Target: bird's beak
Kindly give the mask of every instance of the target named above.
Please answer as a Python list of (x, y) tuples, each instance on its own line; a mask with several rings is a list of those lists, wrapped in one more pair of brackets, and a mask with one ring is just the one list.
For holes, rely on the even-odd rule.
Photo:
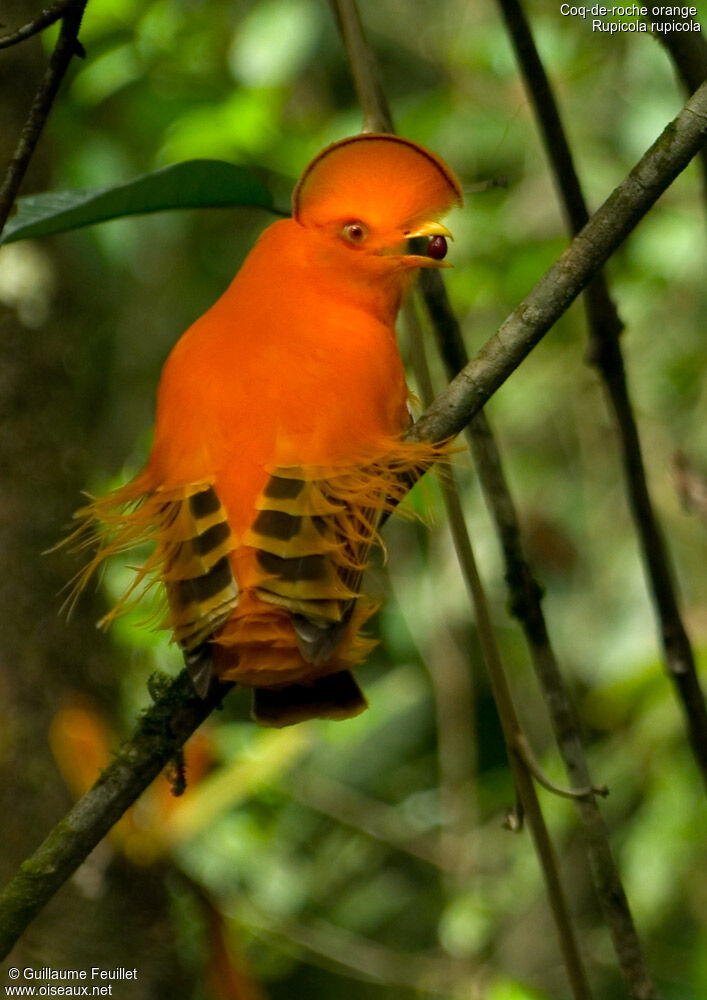
[(404, 236), (409, 248), (403, 258), (407, 267), (446, 268), (452, 266), (438, 257), (425, 253), (427, 245), (426, 241), (434, 237), (441, 237), (452, 240), (453, 236), (448, 228), (439, 221), (431, 221), (423, 223), (405, 232)]
[(404, 233), (407, 239), (411, 239), (425, 237), (442, 236), (448, 239), (453, 240), (452, 234), (447, 227), (437, 221), (425, 222), (413, 231)]

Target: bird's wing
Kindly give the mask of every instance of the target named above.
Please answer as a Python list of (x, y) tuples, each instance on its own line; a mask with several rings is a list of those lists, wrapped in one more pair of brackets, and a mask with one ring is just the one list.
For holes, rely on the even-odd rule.
[[(160, 579), (165, 582), (169, 612), (162, 626), (171, 628), (182, 650), (196, 689), (203, 696), (208, 688), (211, 674), (210, 650), (206, 642), (229, 617), (237, 602), (238, 592), (229, 557), (237, 544), (214, 486), (208, 483), (197, 483), (171, 490), (155, 489), (141, 476), (77, 512), (78, 528), (67, 541), (71, 548), (78, 551), (91, 547), (96, 549), (92, 559), (76, 578), (70, 600), (74, 600), (92, 574), (107, 558), (147, 543), (156, 543), (152, 552), (136, 571), (133, 580), (112, 610), (98, 624), (104, 627), (133, 608)], [(163, 609), (158, 609), (153, 613), (160, 619)]]
[(203, 697), (208, 691), (212, 674), (211, 648), (208, 641), (228, 619), (238, 600), (238, 590), (229, 557), (236, 545), (225, 511), (213, 486), (206, 485), (190, 495), (170, 504), (164, 521), (161, 543), (164, 548), (162, 571), (169, 607), (168, 623), (184, 654), (186, 664), (196, 691)]
[(256, 593), (265, 602), (283, 607), (290, 612), (300, 651), (306, 661), (316, 665), (330, 659), (346, 631), (358, 596), (371, 545), (378, 540), (377, 528), (384, 505), (379, 485), (367, 481), (365, 490), (360, 487), (365, 478), (358, 469), (355, 474), (331, 470), (281, 467), (273, 471), (256, 504), (257, 515), (243, 542), (254, 549), (261, 576)]
[(164, 553), (162, 575), (165, 582), (170, 610), (170, 624), (175, 638), (185, 651), (193, 650), (207, 639), (227, 620), (237, 601), (238, 592), (229, 557), (236, 545), (225, 511), (213, 486), (205, 485), (197, 492), (170, 504), (168, 517), (163, 524)]

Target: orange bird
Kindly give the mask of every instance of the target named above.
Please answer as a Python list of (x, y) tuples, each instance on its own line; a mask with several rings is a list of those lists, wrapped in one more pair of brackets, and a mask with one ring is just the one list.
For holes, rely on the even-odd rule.
[(313, 717), (344, 718), (360, 713), (367, 704), (350, 671), (374, 645), (359, 633), (374, 607), (361, 593), (361, 580), (381, 517), (402, 495), (401, 476), (414, 476), (441, 454), (438, 445), (405, 443), (400, 436), (409, 423), (407, 389), (394, 326), (402, 298), (419, 267), (441, 267), (449, 232), (437, 219), (463, 198), (458, 179), (441, 159), (412, 141), (384, 134), (362, 134), (330, 145), (307, 166), (294, 191), (292, 216), (266, 228), (223, 297), (181, 337), (166, 361), (159, 384), (154, 442), (146, 467), (133, 481), (78, 512), (83, 545), (99, 543), (97, 552), (79, 580), (80, 587), (103, 558), (148, 540), (157, 543), (127, 592), (102, 623), (124, 612), (154, 579), (164, 582), (168, 609), (164, 624), (182, 649), (197, 692), (205, 695), (212, 676), (254, 687), (254, 719), (277, 727)]

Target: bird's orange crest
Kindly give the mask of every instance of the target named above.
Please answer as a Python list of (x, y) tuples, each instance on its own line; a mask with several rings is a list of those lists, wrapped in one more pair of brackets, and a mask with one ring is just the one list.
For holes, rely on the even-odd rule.
[(303, 172), (293, 194), (293, 214), (296, 220), (305, 224), (319, 225), (347, 216), (377, 225), (389, 225), (392, 219), (412, 225), (416, 222), (443, 215), (451, 208), (463, 205), (463, 193), (459, 181), (444, 161), (420, 145), (398, 136), (380, 133), (365, 133), (336, 142), (322, 151)]

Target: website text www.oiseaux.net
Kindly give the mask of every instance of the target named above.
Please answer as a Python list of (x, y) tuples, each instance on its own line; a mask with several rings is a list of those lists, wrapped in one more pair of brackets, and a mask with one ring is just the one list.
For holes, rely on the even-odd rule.
[(12, 967), (7, 974), (12, 983), (4, 986), (4, 996), (9, 997), (70, 997), (77, 996), (108, 997), (113, 996), (113, 986), (116, 981), (124, 982), (138, 979), (137, 970), (124, 968), (106, 969), (95, 967), (88, 969), (53, 969), (47, 967), (40, 969)]

